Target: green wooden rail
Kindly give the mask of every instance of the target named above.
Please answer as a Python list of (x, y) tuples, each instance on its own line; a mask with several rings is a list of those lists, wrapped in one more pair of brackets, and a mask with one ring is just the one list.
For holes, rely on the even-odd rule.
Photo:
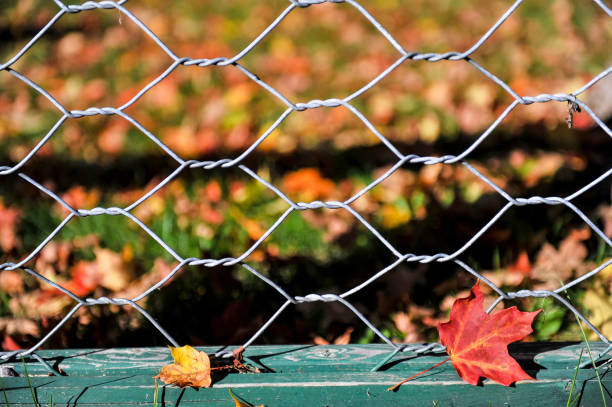
[[(524, 381), (507, 388), (485, 379), (480, 387), (463, 383), (449, 363), (433, 370), (404, 385), (397, 392), (387, 392), (389, 386), (442, 360), (443, 356), (396, 355), (378, 371), (370, 372), (389, 352), (389, 346), (383, 345), (312, 346), (308, 345), (252, 346), (245, 353), (246, 362), (261, 369), (261, 373), (225, 373), (215, 377), (212, 388), (196, 389), (182, 389), (159, 382), (157, 406), (234, 406), (227, 389), (249, 404), (271, 407), (312, 406), (522, 406), (566, 406), (582, 345), (577, 343), (521, 343), (510, 347), (510, 352), (537, 381)], [(5, 395), (9, 405), (48, 406), (52, 397), (54, 406), (154, 406), (155, 382), (153, 378), (165, 364), (172, 363), (168, 348), (125, 348), (120, 349), (75, 349), (42, 351), (38, 353), (53, 367), (62, 372), (63, 376), (53, 376), (38, 362), (27, 360), (28, 378), (20, 361), (3, 365), (4, 376), (0, 378), (4, 391), (0, 396), (0, 406), (5, 404)], [(574, 406), (603, 406), (600, 389), (593, 368), (578, 370), (572, 398), (577, 397)], [(607, 404), (612, 407), (612, 379), (603, 365), (599, 370)], [(606, 347), (600, 343), (592, 343), (591, 348), (594, 354)], [(219, 348), (200, 348), (211, 355)], [(14, 378), (7, 374), (19, 374)]]

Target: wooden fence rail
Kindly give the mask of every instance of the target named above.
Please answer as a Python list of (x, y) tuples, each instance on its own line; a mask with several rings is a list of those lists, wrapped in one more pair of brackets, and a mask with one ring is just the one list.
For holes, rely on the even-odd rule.
[[(1, 378), (4, 394), (0, 396), (0, 403), (23, 406), (47, 405), (60, 406), (234, 406), (229, 389), (247, 405), (272, 407), (315, 406), (339, 407), (344, 406), (566, 406), (583, 343), (521, 343), (510, 346), (510, 352), (536, 381), (522, 381), (508, 388), (485, 379), (479, 386), (469, 385), (460, 379), (449, 362), (405, 384), (396, 392), (387, 391), (388, 387), (442, 360), (444, 356), (397, 355), (378, 371), (369, 372), (390, 351), (387, 345), (340, 345), (319, 346), (305, 345), (255, 346), (248, 348), (244, 355), (246, 363), (259, 369), (260, 373), (223, 373), (215, 377), (211, 388), (196, 389), (190, 388), (183, 389), (158, 382), (157, 404), (155, 400), (155, 382), (154, 377), (164, 365), (172, 362), (169, 350), (165, 348), (75, 349), (39, 351), (39, 355), (64, 376), (51, 376), (39, 362), (25, 360), (28, 373), (26, 378), (23, 363), (14, 363)], [(602, 396), (593, 367), (578, 370), (572, 392), (573, 406), (603, 406)], [(606, 366), (598, 368), (607, 404), (612, 406), (612, 379)], [(605, 349), (604, 343), (592, 343), (592, 353)], [(205, 347), (200, 349), (212, 355), (219, 348)], [(589, 355), (585, 350), (582, 360)]]

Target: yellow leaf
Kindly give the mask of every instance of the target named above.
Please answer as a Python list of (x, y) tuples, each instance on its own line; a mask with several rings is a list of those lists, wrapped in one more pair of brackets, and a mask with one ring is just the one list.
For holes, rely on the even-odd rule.
[(250, 219), (245, 219), (243, 223), (244, 226), (250, 238), (254, 240), (258, 240), (265, 232), (265, 230), (260, 226), (258, 222)]
[(469, 103), (475, 106), (482, 108), (489, 108), (495, 100), (496, 89), (487, 83), (476, 83), (469, 86), (466, 91), (466, 98)]
[(434, 142), (438, 139), (440, 133), (441, 127), (439, 119), (435, 114), (431, 113), (427, 113), (418, 123), (419, 136), (421, 140), (428, 144), (432, 144)]
[(159, 374), (154, 378), (159, 378), (167, 384), (175, 384), (182, 388), (187, 386), (196, 387), (209, 387), (212, 381), (211, 376), (210, 362), (209, 358), (205, 352), (198, 351), (188, 345), (176, 348), (169, 346), (175, 363), (164, 366)]
[(410, 221), (412, 217), (412, 214), (409, 208), (402, 206), (402, 207), (391, 204), (387, 204), (382, 206), (381, 213), (383, 226), (386, 228), (394, 228), (406, 223)]
[(607, 336), (612, 334), (612, 302), (609, 295), (604, 288), (600, 284), (596, 284), (595, 287), (588, 288), (585, 294), (583, 304), (590, 312), (590, 319), (594, 326), (598, 328), (603, 334)]

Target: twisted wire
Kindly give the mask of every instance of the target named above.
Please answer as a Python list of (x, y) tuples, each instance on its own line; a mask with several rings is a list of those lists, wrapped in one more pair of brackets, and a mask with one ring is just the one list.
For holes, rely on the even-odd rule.
[[(0, 360), (30, 356), (54, 370), (34, 352), (60, 329), (81, 307), (112, 305), (132, 307), (142, 314), (172, 345), (179, 346), (172, 336), (137, 303), (172, 279), (185, 267), (232, 267), (238, 265), (273, 288), (285, 301), (277, 310), (242, 346), (246, 348), (254, 342), (287, 307), (312, 302), (340, 302), (391, 348), (391, 352), (375, 369), (399, 352), (424, 353), (429, 352), (438, 353), (446, 351), (442, 344), (395, 344), (346, 299), (403, 263), (452, 262), (489, 286), (499, 296), (486, 312), (491, 312), (496, 305), (503, 300), (531, 297), (539, 298), (550, 297), (558, 301), (580, 319), (604, 342), (612, 347), (612, 342), (562, 295), (564, 291), (592, 277), (612, 263), (612, 258), (554, 291), (530, 290), (506, 292), (458, 258), (511, 208), (532, 205), (564, 205), (579, 217), (607, 246), (612, 248), (612, 240), (571, 201), (585, 192), (608, 179), (612, 173), (612, 168), (566, 197), (513, 197), (465, 160), (499, 125), (517, 106), (537, 103), (566, 102), (582, 108), (608, 136), (612, 137), (612, 131), (579, 96), (612, 73), (612, 67), (605, 69), (573, 93), (542, 94), (531, 96), (520, 96), (507, 84), (475, 61), (471, 57), (521, 5), (523, 0), (516, 0), (472, 46), (463, 52), (423, 53), (408, 51), (356, 0), (289, 0), (289, 5), (255, 38), (243, 49), (232, 57), (197, 58), (179, 57), (143, 22), (124, 5), (127, 1), (89, 1), (79, 4), (67, 4), (60, 0), (53, 0), (59, 10), (39, 32), (11, 58), (0, 66), (0, 71), (6, 71), (49, 100), (63, 115), (17, 164), (0, 166), (0, 176), (16, 175), (68, 210), (69, 214), (36, 248), (19, 261), (0, 264), (0, 270), (21, 270), (60, 291), (77, 303), (41, 340), (29, 349), (0, 353)], [(68, 110), (45, 89), (12, 67), (63, 15), (115, 9), (132, 21), (172, 59), (173, 63), (120, 107), (89, 107), (82, 110)], [(467, 63), (510, 95), (514, 99), (468, 147), (457, 155), (430, 156), (404, 155), (351, 102), (375, 86), (399, 66), (411, 60), (435, 63), (444, 60)], [(368, 83), (344, 98), (317, 99), (295, 103), (239, 63), (294, 10), (319, 5), (323, 3), (346, 3), (358, 11), (391, 45), (401, 56)], [(286, 108), (264, 133), (239, 155), (212, 161), (184, 160), (156, 136), (125, 111), (180, 66), (190, 66), (209, 69), (232, 66), (276, 98)], [(279, 189), (242, 163), (267, 137), (291, 115), (311, 109), (344, 107), (361, 121), (397, 159), (392, 167), (345, 201), (329, 201), (295, 202)], [(50, 140), (67, 119), (77, 119), (96, 115), (119, 116), (128, 122), (179, 164), (174, 171), (131, 204), (123, 207), (74, 208), (55, 193), (23, 172), (24, 167), (41, 148)], [(211, 170), (237, 167), (285, 201), (288, 207), (258, 240), (239, 256), (218, 259), (208, 258), (184, 258), (131, 212), (187, 169)], [(405, 165), (431, 165), (435, 164), (461, 164), (500, 195), (507, 203), (467, 241), (451, 253), (420, 254), (404, 253), (392, 244), (350, 205)], [(315, 210), (322, 208), (347, 211), (386, 247), (396, 257), (394, 261), (361, 283), (341, 294), (325, 293), (312, 293), (300, 296), (291, 295), (271, 279), (263, 275), (245, 261), (282, 223), (294, 211)], [(91, 216), (124, 216), (143, 230), (179, 263), (168, 274), (143, 292), (132, 298), (81, 298), (61, 285), (48, 279), (26, 265), (73, 219)], [(593, 1), (611, 18), (612, 10), (599, 0)], [(232, 350), (222, 350), (216, 356), (231, 357)]]

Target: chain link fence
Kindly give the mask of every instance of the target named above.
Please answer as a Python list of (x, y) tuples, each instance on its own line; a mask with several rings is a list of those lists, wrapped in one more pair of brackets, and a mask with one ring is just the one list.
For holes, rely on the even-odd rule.
[[(0, 175), (19, 177), (53, 199), (69, 211), (68, 216), (33, 250), (19, 261), (0, 264), (0, 270), (20, 270), (59, 290), (76, 302), (75, 306), (30, 349), (0, 353), (2, 360), (31, 356), (45, 363), (34, 353), (82, 308), (103, 305), (129, 306), (137, 310), (174, 346), (180, 345), (138, 302), (171, 280), (179, 271), (188, 266), (199, 266), (204, 268), (240, 266), (276, 290), (286, 300), (241, 347), (247, 348), (289, 307), (308, 302), (338, 302), (354, 314), (383, 341), (389, 345), (390, 353), (385, 360), (399, 352), (444, 352), (444, 347), (438, 343), (418, 344), (398, 344), (393, 342), (351, 303), (351, 295), (367, 289), (369, 285), (403, 263), (452, 262), (488, 286), (498, 295), (489, 312), (501, 301), (530, 297), (551, 297), (566, 307), (612, 348), (612, 343), (563, 295), (564, 291), (589, 279), (612, 263), (612, 259), (605, 261), (587, 273), (564, 284), (556, 290), (523, 290), (507, 293), (461, 259), (462, 255), (511, 208), (532, 205), (564, 205), (583, 221), (608, 247), (612, 247), (611, 239), (572, 202), (597, 184), (609, 182), (612, 167), (568, 196), (549, 196), (513, 197), (467, 161), (471, 153), (488, 138), (503, 120), (519, 105), (562, 102), (568, 104), (570, 127), (572, 112), (584, 110), (608, 136), (612, 137), (612, 131), (579, 96), (612, 73), (612, 67), (604, 70), (574, 92), (529, 96), (519, 95), (505, 82), (470, 58), (522, 4), (523, 0), (515, 1), (478, 41), (464, 52), (422, 53), (407, 51), (359, 2), (352, 0), (290, 0), (288, 7), (244, 49), (234, 56), (197, 59), (177, 55), (144, 23), (125, 6), (126, 1), (90, 1), (77, 5), (54, 0), (59, 10), (39, 32), (14, 56), (0, 65), (0, 71), (4, 71), (26, 84), (48, 100), (61, 112), (62, 116), (21, 161), (13, 165), (0, 166)], [(62, 17), (68, 14), (96, 12), (96, 9), (114, 9), (133, 22), (173, 60), (169, 67), (123, 105), (116, 107), (90, 107), (83, 110), (68, 110), (45, 89), (12, 67)], [(514, 101), (459, 155), (430, 156), (404, 155), (368, 119), (352, 102), (373, 87), (400, 65), (420, 60), (433, 63), (444, 60), (467, 63), (510, 95)], [(241, 60), (248, 54), (291, 13), (299, 13), (301, 8), (314, 7), (325, 2), (342, 3), (357, 10), (391, 45), (401, 56), (370, 82), (344, 99), (311, 100), (303, 103), (293, 102), (241, 64)], [(261, 136), (237, 157), (210, 161), (184, 160), (156, 136), (125, 111), (180, 66), (196, 66), (207, 70), (229, 65), (236, 67), (247, 77), (285, 105), (286, 109)], [(343, 107), (357, 117), (397, 159), (390, 169), (345, 201), (327, 201), (295, 202), (274, 185), (242, 163), (289, 116), (311, 109)], [(136, 128), (176, 162), (177, 169), (129, 206), (121, 207), (74, 208), (53, 191), (21, 171), (67, 120), (98, 115), (119, 116)], [(133, 213), (134, 209), (188, 169), (208, 170), (237, 167), (286, 202), (287, 209), (260, 238), (238, 257), (214, 258), (184, 258)], [(403, 165), (462, 165), (499, 194), (507, 203), (476, 233), (451, 253), (413, 254), (393, 245), (352, 206), (355, 201), (396, 172)], [(340, 294), (314, 293), (302, 296), (292, 296), (279, 284), (244, 261), (295, 211), (315, 210), (320, 208), (347, 211), (395, 256), (395, 260), (363, 282)], [(82, 298), (27, 266), (72, 219), (92, 216), (123, 216), (137, 225), (178, 262), (172, 271), (145, 291), (132, 298)], [(611, 18), (612, 10), (599, 0), (593, 0)], [(218, 357), (231, 357), (232, 349), (219, 351)]]

